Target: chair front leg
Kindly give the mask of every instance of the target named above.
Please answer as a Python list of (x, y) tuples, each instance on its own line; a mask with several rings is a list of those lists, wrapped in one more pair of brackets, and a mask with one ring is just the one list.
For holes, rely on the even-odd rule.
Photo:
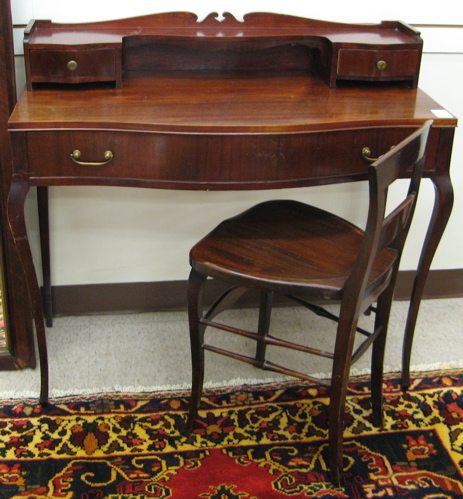
[[(273, 302), (273, 292), (268, 292), (262, 291), (260, 297), (259, 319), (258, 326), (258, 334), (263, 338), (268, 334), (270, 325), (271, 314)], [(264, 341), (259, 341), (257, 342), (255, 359), (263, 364), (265, 362), (266, 344)]]
[(190, 407), (189, 414), (186, 426), (186, 433), (189, 437), (193, 429), (202, 394), (204, 377), (204, 349), (203, 349), (205, 325), (200, 323), (203, 313), (202, 297), (204, 284), (208, 277), (192, 269), (189, 279), (188, 290), (188, 308), (190, 339), (192, 370), (192, 388), (190, 400)]

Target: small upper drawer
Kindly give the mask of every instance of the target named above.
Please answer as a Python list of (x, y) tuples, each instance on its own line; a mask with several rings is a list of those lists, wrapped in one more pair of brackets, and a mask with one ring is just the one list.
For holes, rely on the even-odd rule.
[(116, 58), (116, 51), (112, 48), (96, 48), (91, 49), (76, 49), (72, 50), (64, 49), (34, 50), (30, 50), (30, 61), (31, 81), (34, 83), (44, 82), (53, 83), (80, 83), (104, 81), (115, 81), (117, 77)]
[(416, 74), (420, 61), (420, 52), (417, 50), (376, 50), (354, 49), (339, 49), (337, 72), (338, 77), (344, 77), (350, 79), (362, 78), (384, 80), (384, 79), (411, 78)]

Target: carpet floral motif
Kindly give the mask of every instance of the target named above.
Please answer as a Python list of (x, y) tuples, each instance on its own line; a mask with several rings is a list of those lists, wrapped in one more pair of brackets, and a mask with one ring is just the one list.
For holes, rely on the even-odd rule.
[(188, 391), (158, 392), (154, 394), (118, 394), (69, 397), (53, 400), (47, 409), (43, 409), (34, 401), (5, 401), (0, 408), (0, 499), (43, 499), (47, 498), (84, 499), (204, 498), (218, 499), (339, 498), (463, 498), (463, 370), (417, 374), (408, 393), (401, 393), (399, 377), (389, 374), (385, 380), (385, 427), (381, 431), (372, 425), (368, 377), (352, 378), (345, 418), (346, 424), (344, 454), (345, 485), (338, 489), (330, 483), (327, 465), (328, 449), (327, 439), (328, 389), (294, 381), (275, 384), (209, 390), (205, 392), (193, 435), (188, 440), (183, 433), (188, 407)]

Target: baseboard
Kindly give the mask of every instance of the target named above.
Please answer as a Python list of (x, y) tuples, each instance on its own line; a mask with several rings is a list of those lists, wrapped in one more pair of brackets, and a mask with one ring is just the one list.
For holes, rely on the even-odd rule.
[[(443, 270), (431, 270), (428, 275), (423, 295), (423, 299), (459, 298), (463, 296), (463, 269), (447, 269)], [(395, 293), (395, 300), (408, 300), (410, 297), (416, 273), (415, 271), (400, 271), (398, 275)]]
[[(187, 281), (165, 281), (161, 282), (96, 284), (59, 286), (52, 287), (53, 307), (55, 316), (122, 313), (185, 310), (187, 285)], [(431, 299), (463, 297), (463, 269), (453, 269), (449, 270), (432, 270), (429, 274), (424, 293), (424, 299)], [(399, 273), (395, 296), (396, 300), (404, 300), (409, 299), (415, 275), (415, 271), (401, 271)], [(205, 302), (208, 303), (225, 287), (218, 282), (212, 282), (205, 297)], [(254, 306), (257, 302), (258, 297), (254, 294), (249, 294), (240, 302), (241, 306)], [(283, 305), (291, 303), (283, 298), (276, 304)]]

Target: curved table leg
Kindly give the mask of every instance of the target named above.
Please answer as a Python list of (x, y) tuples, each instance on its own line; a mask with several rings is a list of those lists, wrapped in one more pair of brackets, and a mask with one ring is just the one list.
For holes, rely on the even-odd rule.
[(452, 184), (449, 173), (449, 168), (451, 148), (453, 137), (453, 132), (450, 137), (447, 134), (447, 147), (442, 148), (447, 152), (447, 157), (443, 159), (442, 163), (444, 167), (440, 169), (432, 179), (435, 189), (435, 201), (431, 219), (421, 254), (417, 273), (414, 282), (405, 330), (402, 357), (402, 389), (407, 390), (410, 385), (410, 363), (413, 340), (420, 304), (431, 263), (448, 221), (452, 210), (454, 197)]
[(24, 212), (24, 205), (26, 197), (30, 187), (28, 179), (20, 176), (13, 176), (8, 199), (8, 220), (16, 247), (24, 270), (35, 326), (40, 364), (41, 381), (40, 402), (43, 406), (48, 403), (48, 360), (41, 294), (36, 274), (32, 255), (27, 235)]

